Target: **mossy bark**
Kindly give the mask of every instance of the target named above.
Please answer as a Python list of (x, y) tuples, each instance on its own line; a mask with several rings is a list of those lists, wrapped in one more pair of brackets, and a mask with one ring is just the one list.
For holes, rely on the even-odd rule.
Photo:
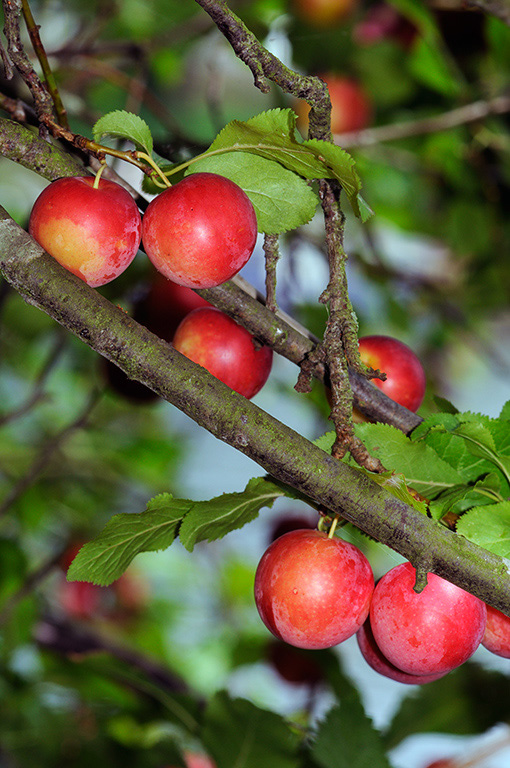
[(334, 513), (338, 513), (367, 533), (398, 552), (414, 564), (443, 576), (510, 615), (510, 575), (506, 561), (475, 545), (445, 528), (398, 500), (371, 480), (366, 474), (337, 460), (282, 423), (224, 385), (132, 319), (124, 312), (63, 268), (49, 256), (12, 220), (4, 209), (0, 209), (0, 267), (5, 277), (28, 302), (38, 307), (96, 351), (116, 364), (130, 377), (141, 381), (217, 437), (248, 456), (279, 481), (288, 485)]

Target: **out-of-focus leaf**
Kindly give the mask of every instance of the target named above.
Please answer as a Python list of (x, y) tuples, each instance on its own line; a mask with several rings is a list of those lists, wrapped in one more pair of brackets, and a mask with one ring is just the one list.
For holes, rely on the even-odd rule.
[(269, 768), (296, 768), (300, 737), (280, 715), (261, 708), (247, 700), (238, 698), (232, 698), (225, 692), (219, 692), (209, 701), (204, 718), (204, 726), (201, 736), (205, 747), (214, 760), (218, 768)]
[(332, 685), (340, 703), (332, 707), (318, 727), (311, 748), (311, 754), (314, 761), (323, 768), (390, 768), (390, 764), (379, 732), (365, 712), (357, 689), (340, 668), (338, 660), (325, 656), (323, 661), (328, 680)]
[(478, 665), (468, 662), (439, 680), (420, 687), (404, 698), (392, 721), (384, 733), (384, 741), (387, 748), (393, 748), (408, 736), (420, 733), (430, 733), (473, 734), (485, 732), (498, 723), (506, 721), (510, 716), (510, 698), (508, 694), (508, 676), (497, 672), (489, 671)]

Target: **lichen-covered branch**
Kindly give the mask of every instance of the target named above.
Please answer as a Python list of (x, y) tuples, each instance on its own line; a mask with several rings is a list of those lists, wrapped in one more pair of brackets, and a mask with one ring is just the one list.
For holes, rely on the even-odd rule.
[(217, 437), (243, 453), (279, 481), (290, 486), (333, 513), (338, 514), (378, 540), (394, 549), (417, 567), (423, 567), (459, 585), (510, 615), (510, 572), (504, 560), (477, 546), (406, 505), (375, 483), (364, 473), (334, 458), (282, 423), (236, 393), (137, 323), (119, 308), (63, 268), (49, 256), (0, 207), (0, 268), (5, 277), (28, 302), (38, 307), (96, 351), (120, 367), (128, 376), (144, 383)]
[(301, 75), (287, 67), (277, 58), (261, 45), (255, 36), (223, 0), (195, 0), (205, 10), (229, 42), (239, 59), (247, 65), (253, 74), (255, 85), (263, 92), (268, 93), (271, 81), (279, 86), (283, 92), (307, 101), (311, 107), (309, 116), (310, 134), (317, 139), (331, 140), (331, 128), (330, 124), (331, 104), (326, 84), (318, 77)]

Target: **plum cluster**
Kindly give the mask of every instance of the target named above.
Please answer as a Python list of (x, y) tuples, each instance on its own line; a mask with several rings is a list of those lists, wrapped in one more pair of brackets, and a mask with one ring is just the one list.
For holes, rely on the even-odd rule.
[(506, 658), (510, 657), (510, 619), (475, 596), (433, 573), (428, 573), (426, 586), (419, 592), (415, 591), (416, 569), (406, 561), (391, 569), (375, 585), (372, 569), (366, 557), (357, 546), (318, 530), (298, 529), (284, 534), (272, 542), (261, 558), (255, 576), (255, 601), (261, 619), (274, 636), (289, 645), (304, 649), (332, 648), (355, 634), (363, 657), (374, 670), (387, 677), (405, 684), (424, 684), (440, 678), (469, 659), (481, 643), (491, 651)]
[[(34, 239), (63, 266), (92, 287), (103, 286), (119, 276), (131, 263), (142, 244), (150, 260), (169, 287), (158, 292), (175, 305), (173, 310), (165, 310), (170, 327), (160, 333), (180, 352), (206, 369), (229, 387), (248, 398), (253, 397), (266, 382), (272, 367), (272, 350), (257, 343), (253, 336), (224, 313), (212, 307), (191, 290), (214, 287), (228, 280), (246, 264), (254, 249), (257, 237), (257, 221), (254, 208), (246, 193), (236, 184), (219, 174), (197, 173), (185, 178), (153, 199), (142, 217), (131, 195), (117, 183), (97, 177), (73, 177), (58, 179), (45, 188), (34, 203), (29, 222), (29, 231)], [(136, 382), (128, 383), (115, 367), (107, 366), (107, 373), (114, 386), (126, 386), (130, 398), (150, 399), (151, 393)], [(193, 311), (179, 313), (183, 302)], [(176, 334), (175, 320), (184, 321)]]

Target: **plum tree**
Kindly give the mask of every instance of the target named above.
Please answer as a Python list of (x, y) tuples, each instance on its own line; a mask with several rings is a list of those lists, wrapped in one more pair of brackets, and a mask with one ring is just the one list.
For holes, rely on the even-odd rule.
[(267, 380), (272, 366), (272, 349), (259, 345), (251, 334), (224, 313), (214, 307), (204, 307), (194, 310), (185, 317), (177, 328), (173, 341), (175, 349), (205, 368), (213, 375), (235, 391), (249, 399), (258, 393)]
[(425, 372), (419, 359), (411, 349), (404, 343), (391, 337), (382, 335), (372, 335), (359, 338), (360, 357), (364, 363), (372, 368), (386, 373), (386, 380), (372, 379), (373, 383), (392, 399), (412, 411), (416, 411), (422, 403), (426, 387), (426, 381)]
[(221, 175), (210, 173), (196, 173), (188, 176), (153, 199), (144, 213), (142, 231), (142, 241), (149, 259), (161, 273), (178, 284), (192, 288), (207, 288), (219, 285), (232, 277), (247, 263), (255, 246), (257, 235), (257, 219), (252, 203), (246, 194), (238, 185)]
[(36, 241), (61, 264), (92, 287), (105, 285), (117, 277), (130, 265), (138, 250), (141, 239), (141, 216), (131, 195), (117, 183), (100, 178), (96, 187), (94, 177), (66, 177), (54, 181), (44, 189), (35, 202), (29, 219), (29, 231)]
[(375, 640), (383, 655), (398, 668), (407, 673), (417, 675), (433, 675), (445, 673), (459, 666), (469, 659), (478, 647), (484, 635), (487, 613), (485, 604), (473, 595), (432, 573), (428, 574), (426, 586), (419, 592), (415, 591), (416, 569), (409, 563), (402, 563), (389, 571), (381, 578), (375, 588), (370, 608), (370, 621)]
[(339, 644), (355, 633), (367, 617), (374, 584), (373, 573), (366, 557), (356, 546), (316, 530), (305, 530), (290, 531), (276, 539), (265, 552), (257, 567), (254, 590), (257, 608), (264, 624), (278, 638), (296, 647), (313, 649), (326, 648)]

